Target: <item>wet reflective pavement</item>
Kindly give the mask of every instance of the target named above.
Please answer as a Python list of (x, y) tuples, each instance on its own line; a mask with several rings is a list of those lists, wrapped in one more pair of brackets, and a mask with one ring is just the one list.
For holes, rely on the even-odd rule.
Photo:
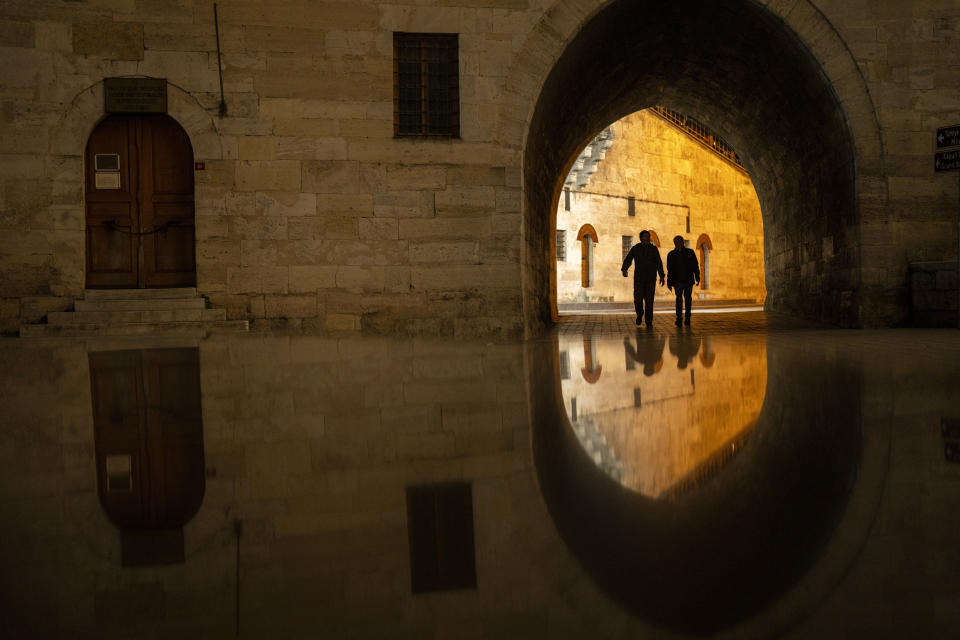
[(542, 339), (511, 343), (265, 335), (216, 335), (200, 342), (0, 341), (0, 520), (5, 524), (0, 563), (0, 636), (15, 638), (303, 637), (532, 638), (792, 637), (952, 637), (960, 621), (960, 454), (960, 331), (836, 331), (760, 313), (695, 315), (693, 329), (678, 329), (663, 315), (649, 331), (620, 316), (570, 318)]

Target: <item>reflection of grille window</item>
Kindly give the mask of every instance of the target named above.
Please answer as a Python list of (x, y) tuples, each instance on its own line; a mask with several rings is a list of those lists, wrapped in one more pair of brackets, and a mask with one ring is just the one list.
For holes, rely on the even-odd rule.
[(106, 474), (107, 482), (107, 491), (132, 491), (132, 457), (129, 455), (108, 455), (105, 459)]
[(556, 230), (556, 244), (557, 262), (566, 262), (566, 230)]
[(624, 235), (622, 238), (622, 256), (621, 260), (625, 260), (628, 254), (632, 247), (632, 236), (628, 235)]
[(577, 409), (577, 402), (574, 396), (571, 400), (571, 412), (570, 416), (572, 421), (576, 422), (578, 420)]
[(394, 134), (398, 136), (425, 135), (456, 137), (460, 136), (458, 38), (457, 34), (432, 34), (394, 33)]
[(472, 492), (471, 483), (456, 483), (407, 487), (408, 530), (411, 560), (412, 593), (452, 589), (475, 588), (476, 583)]
[(641, 388), (634, 388), (634, 407), (641, 407), (642, 405)]
[(569, 351), (561, 351), (560, 354), (559, 364), (560, 374), (560, 379), (570, 379), (570, 372)]

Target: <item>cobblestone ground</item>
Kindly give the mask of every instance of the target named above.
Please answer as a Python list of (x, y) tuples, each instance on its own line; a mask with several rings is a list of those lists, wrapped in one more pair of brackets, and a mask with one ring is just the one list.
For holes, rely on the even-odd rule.
[[(683, 329), (701, 333), (720, 334), (747, 332), (822, 329), (826, 327), (786, 315), (757, 311), (720, 312), (694, 313), (690, 327)], [(637, 330), (634, 313), (616, 314), (569, 315), (561, 316), (556, 328), (561, 334), (589, 332), (596, 335), (631, 334)], [(676, 331), (674, 313), (657, 311), (654, 316), (654, 324), (653, 331)]]

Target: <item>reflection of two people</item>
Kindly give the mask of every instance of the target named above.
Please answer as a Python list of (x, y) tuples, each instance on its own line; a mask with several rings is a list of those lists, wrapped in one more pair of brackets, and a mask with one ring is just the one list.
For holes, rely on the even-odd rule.
[(677, 368), (682, 370), (686, 368), (692, 359), (697, 356), (700, 350), (702, 339), (701, 335), (696, 335), (689, 333), (671, 334), (669, 341), (669, 348), (671, 355), (677, 357)]
[[(623, 338), (626, 360), (643, 364), (643, 372), (645, 376), (652, 376), (662, 368), (663, 362), (663, 353), (666, 342), (665, 336), (661, 334), (653, 334), (637, 330), (635, 347), (628, 336)], [(686, 369), (694, 358), (700, 353), (703, 340), (703, 336), (687, 333), (676, 334), (669, 337), (669, 350), (671, 355), (677, 358), (677, 368), (681, 370)], [(707, 347), (707, 353), (701, 354), (701, 360), (706, 367), (712, 366), (715, 356)]]
[(623, 341), (626, 358), (643, 365), (643, 372), (645, 376), (652, 376), (662, 368), (663, 361), (662, 356), (666, 340), (664, 335), (643, 332), (638, 329), (636, 335), (636, 348), (631, 342), (629, 337), (624, 337)]

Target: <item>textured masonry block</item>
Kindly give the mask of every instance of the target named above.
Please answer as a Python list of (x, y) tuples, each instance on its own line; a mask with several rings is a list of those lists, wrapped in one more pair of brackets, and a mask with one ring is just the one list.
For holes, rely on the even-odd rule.
[(349, 194), (358, 193), (360, 180), (359, 163), (355, 161), (304, 161), (303, 168), (303, 192), (334, 194)]
[(475, 264), (479, 262), (479, 248), (477, 242), (410, 242), (410, 262), (414, 264)]
[(254, 161), (237, 161), (236, 168), (236, 188), (240, 191), (301, 191), (301, 162), (292, 160)]
[(282, 318), (303, 318), (316, 317), (318, 310), (316, 295), (285, 295), (281, 296), (267, 295), (264, 301), (266, 317), (271, 318), (277, 317)]
[(326, 289), (336, 286), (336, 278), (338, 267), (334, 266), (321, 266), (307, 265), (305, 266), (291, 266), (289, 270), (289, 289), (291, 293), (315, 292), (320, 289)]
[(143, 25), (134, 23), (105, 23), (91, 22), (89, 23), (74, 23), (73, 28), (73, 51), (78, 54), (123, 60), (140, 60), (144, 59)]

